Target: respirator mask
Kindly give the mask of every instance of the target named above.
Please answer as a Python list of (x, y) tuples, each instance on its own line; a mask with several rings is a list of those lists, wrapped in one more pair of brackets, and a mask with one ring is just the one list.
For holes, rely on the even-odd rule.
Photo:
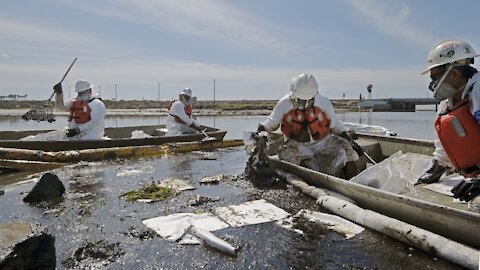
[(307, 109), (313, 105), (314, 100), (313, 98), (309, 100), (304, 100), (296, 98), (291, 98), (294, 108), (299, 110), (303, 110)]
[(455, 88), (445, 81), (448, 76), (453, 68), (454, 68), (454, 65), (450, 65), (439, 80), (433, 79), (431, 83), (429, 85), (429, 90), (433, 92), (433, 94), (434, 98), (440, 101), (441, 101), (453, 96), (459, 89)]
[(189, 105), (191, 98), (190, 96), (182, 94), (181, 96), (180, 94), (180, 101), (185, 105)]
[(78, 93), (77, 99), (81, 101), (90, 101), (91, 99), (91, 90), (89, 90), (82, 92)]

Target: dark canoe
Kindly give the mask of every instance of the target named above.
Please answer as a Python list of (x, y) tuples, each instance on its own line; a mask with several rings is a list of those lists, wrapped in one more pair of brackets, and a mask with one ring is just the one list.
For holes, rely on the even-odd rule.
[[(141, 126), (115, 127), (105, 128), (105, 136), (112, 138), (108, 140), (68, 141), (19, 141), (19, 139), (29, 136), (52, 131), (50, 130), (9, 131), (0, 131), (0, 147), (10, 148), (49, 151), (57, 151), (76, 150), (134, 146), (161, 145), (161, 144), (179, 142), (189, 142), (200, 141), (206, 137), (202, 134), (190, 134), (175, 136), (165, 136), (165, 125), (152, 125), (150, 126)], [(226, 131), (222, 131), (218, 129), (209, 127), (204, 127), (209, 136), (219, 140), (224, 138)], [(155, 137), (147, 138), (138, 138), (132, 139), (131, 136), (133, 130), (141, 130), (145, 133)]]
[[(354, 200), (359, 206), (408, 223), (456, 241), (480, 249), (480, 214), (464, 209), (456, 209), (465, 205), (454, 204), (451, 197), (444, 195), (429, 197), (415, 198), (383, 191), (378, 189), (351, 182), (273, 158), (269, 158), (269, 164), (273, 167), (296, 175), (311, 185), (323, 187), (342, 194)], [(404, 153), (409, 152), (431, 155), (434, 150), (433, 142), (428, 141), (359, 134), (358, 142), (373, 159), (380, 161), (400, 150)], [(360, 167), (365, 167), (366, 160), (363, 156), (359, 162)], [(431, 191), (418, 187), (419, 192), (429, 192)]]

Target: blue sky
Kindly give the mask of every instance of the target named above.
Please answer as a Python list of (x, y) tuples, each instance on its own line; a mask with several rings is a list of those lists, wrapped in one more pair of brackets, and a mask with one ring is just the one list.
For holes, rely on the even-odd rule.
[(419, 74), (425, 68), (426, 56), (430, 48), (440, 41), (451, 38), (465, 39), (480, 52), (480, 37), (476, 26), (480, 1), (452, 1), (350, 0), (328, 1), (245, 0), (241, 1), (185, 0), (180, 1), (144, 0), (86, 0), (82, 1), (66, 0), (18, 1), (0, 1), (0, 95), (13, 93), (28, 94), (29, 99), (46, 99), (54, 84), (58, 82), (73, 59), (79, 57), (63, 84), (67, 97), (69, 86), (72, 93), (75, 80), (88, 79), (106, 100), (114, 98), (117, 83), (118, 99), (157, 99), (159, 81), (161, 100), (173, 99), (183, 87), (190, 87), (199, 100), (213, 99), (213, 79), (216, 85), (216, 99), (277, 99), (287, 94), (291, 77), (304, 72), (311, 72), (318, 80), (321, 93), (330, 98), (357, 98), (361, 92), (365, 97), (367, 84), (373, 84), (373, 97), (428, 97), (428, 78)]

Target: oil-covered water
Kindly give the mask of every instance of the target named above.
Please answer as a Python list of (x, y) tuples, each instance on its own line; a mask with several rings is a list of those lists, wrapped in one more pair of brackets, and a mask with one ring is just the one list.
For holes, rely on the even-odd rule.
[[(227, 228), (213, 233), (219, 237), (240, 248), (237, 258), (227, 256), (203, 246), (183, 246), (164, 240), (144, 226), (141, 220), (181, 212), (206, 212), (214, 208), (262, 198), (294, 215), (301, 209), (323, 211), (312, 200), (289, 186), (258, 187), (239, 176), (244, 172), (247, 156), (241, 147), (210, 152), (197, 152), (137, 160), (122, 160), (94, 163), (81, 163), (53, 170), (65, 185), (66, 193), (62, 200), (34, 206), (26, 204), (21, 200), (33, 186), (37, 176), (20, 175), (16, 180), (0, 177), (0, 188), (6, 192), (0, 198), (0, 223), (16, 220), (35, 221), (45, 226), (56, 239), (57, 268), (110, 269), (349, 269), (457, 269), (457, 266), (367, 229), (352, 239), (346, 240), (342, 235), (329, 231), (323, 226), (299, 218), (295, 227), (303, 231), (302, 235), (272, 223), (267, 223), (237, 228)], [(176, 178), (189, 181), (196, 189), (183, 192), (169, 200), (152, 203), (128, 202), (119, 195), (137, 189), (145, 183), (161, 181), (166, 178)], [(74, 255), (84, 249), (89, 243), (106, 243), (112, 254), (101, 259), (90, 256), (79, 257)], [(203, 196), (220, 198), (220, 200), (193, 206), (188, 203), (189, 199), (198, 194)], [(228, 176), (217, 184), (199, 184), (200, 179), (221, 174)]]

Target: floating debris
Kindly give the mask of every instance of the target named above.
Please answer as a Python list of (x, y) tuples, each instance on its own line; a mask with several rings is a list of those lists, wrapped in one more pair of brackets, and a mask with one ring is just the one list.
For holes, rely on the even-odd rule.
[(189, 182), (184, 180), (171, 178), (168, 178), (164, 180), (159, 184), (160, 187), (164, 187), (169, 188), (174, 190), (178, 193), (182, 191), (195, 189)]
[(156, 235), (157, 234), (153, 231), (148, 229), (146, 230), (139, 230), (133, 227), (134, 226), (129, 226), (128, 231), (124, 232), (121, 232), (125, 235), (140, 239), (141, 240), (147, 240), (155, 237)]
[(204, 177), (202, 180), (198, 181), (202, 184), (218, 184), (220, 181), (225, 180), (228, 178), (228, 177), (222, 174), (219, 175), (211, 176)]
[(149, 202), (162, 201), (173, 197), (176, 193), (174, 189), (159, 185), (160, 184), (151, 183), (150, 184), (146, 184), (142, 186), (139, 190), (131, 191), (125, 193), (120, 196), (122, 197), (126, 197), (127, 201), (133, 202), (134, 201)]
[(126, 169), (122, 171), (117, 173), (117, 176), (126, 176), (142, 174), (146, 174), (153, 173), (155, 172), (155, 168), (151, 166), (147, 166), (147, 167), (136, 168)]
[(216, 153), (208, 152), (204, 152), (201, 158), (199, 159), (204, 160), (217, 160), (218, 158), (218, 154)]
[(104, 240), (93, 242), (88, 242), (79, 248), (71, 254), (70, 258), (68, 258), (62, 262), (66, 267), (71, 268), (76, 268), (84, 263), (90, 267), (87, 268), (91, 268), (93, 264), (97, 264), (100, 266), (105, 266), (105, 265), (115, 261), (119, 257), (124, 254), (120, 247), (120, 243), (109, 244)]
[(187, 202), (189, 205), (196, 206), (209, 202), (219, 201), (221, 199), (219, 198), (211, 198), (197, 194), (195, 196), (190, 198)]

